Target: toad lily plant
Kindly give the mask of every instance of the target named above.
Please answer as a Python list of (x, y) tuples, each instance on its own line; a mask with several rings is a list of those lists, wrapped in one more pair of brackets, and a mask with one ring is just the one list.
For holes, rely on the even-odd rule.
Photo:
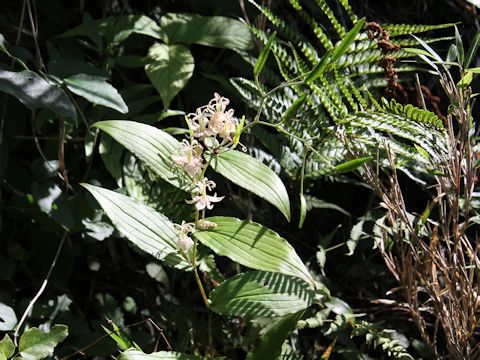
[[(326, 291), (312, 276), (292, 246), (277, 233), (255, 222), (225, 216), (207, 217), (206, 213), (226, 197), (215, 192), (216, 183), (206, 176), (208, 171), (216, 172), (237, 185), (257, 195), (277, 208), (290, 221), (290, 202), (285, 186), (275, 172), (255, 158), (246, 154), (246, 149), (242, 144), (243, 152), (237, 150), (245, 118), (234, 118), (234, 109), (227, 109), (230, 101), (216, 93), (211, 101), (185, 117), (189, 131), (185, 139), (181, 141), (155, 127), (131, 121), (113, 120), (98, 122), (94, 126), (108, 134), (143, 161), (153, 172), (166, 181), (191, 195), (184, 206), (193, 206), (192, 219), (184, 219), (181, 224), (175, 224), (164, 215), (145, 205), (117, 192), (88, 184), (83, 185), (96, 199), (119, 231), (136, 246), (160, 260), (166, 265), (189, 272), (193, 272), (200, 294), (207, 309), (221, 315), (244, 316), (248, 318), (263, 317), (283, 317), (292, 323), (289, 327), (292, 331), (305, 310), (315, 302), (321, 301)], [(251, 270), (226, 279), (207, 294), (199, 273), (199, 242), (219, 256), (225, 256)], [(290, 333), (282, 333), (283, 339)]]

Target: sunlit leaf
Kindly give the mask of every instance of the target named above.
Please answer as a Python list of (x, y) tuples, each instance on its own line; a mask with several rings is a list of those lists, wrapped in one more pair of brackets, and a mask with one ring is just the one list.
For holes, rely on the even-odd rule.
[(208, 230), (194, 232), (194, 236), (200, 240), (203, 244), (209, 247), (219, 255), (228, 257), (234, 261), (253, 269), (281, 273), (301, 278), (307, 282), (313, 285), (313, 280), (308, 270), (292, 246), (275, 232), (259, 224), (246, 220), (241, 220), (230, 217), (211, 217), (206, 220), (216, 223), (216, 227)]
[(309, 288), (308, 284), (299, 278), (277, 273), (271, 273), (259, 271), (252, 271), (237, 275), (224, 281), (210, 293), (211, 309), (216, 312), (223, 315), (228, 315), (254, 317), (276, 317), (291, 314), (308, 308), (314, 302), (314, 291)]
[(303, 225), (307, 212), (307, 205), (305, 197), (303, 194), (300, 194), (300, 211), (299, 226), (300, 230), (303, 226)]
[(175, 170), (171, 157), (179, 151), (180, 144), (174, 137), (163, 131), (152, 126), (132, 121), (114, 120), (109, 120), (95, 123), (94, 126), (100, 129), (108, 134), (134, 154), (148, 166), (149, 168), (163, 179), (175, 186), (182, 189), (188, 189), (191, 185), (182, 181), (182, 179)]
[(167, 265), (186, 270), (191, 266), (180, 256), (177, 250), (177, 242), (179, 238), (179, 233), (172, 222), (166, 217), (148, 206), (138, 203), (127, 196), (99, 187), (88, 184), (82, 184), (95, 198), (118, 230), (124, 235), (134, 244), (144, 251), (150, 254), (159, 260), (164, 261)]
[(310, 83), (317, 79), (325, 70), (328, 64), (331, 57), (331, 53), (330, 51), (323, 55), (323, 56), (317, 64), (311, 71), (304, 81), (307, 83)]
[(458, 62), (462, 65), (464, 65), (464, 61), (465, 57), (463, 42), (460, 34), (457, 27), (455, 26), (454, 25), (455, 31), (455, 43), (457, 50), (457, 56)]
[(355, 170), (361, 166), (365, 163), (372, 160), (374, 158), (370, 156), (366, 156), (368, 157), (363, 157), (351, 160), (341, 164), (340, 164), (334, 167), (338, 173), (342, 173), (349, 172)]
[(480, 31), (477, 31), (477, 32), (474, 37), (471, 44), (466, 56), (465, 67), (468, 68), (477, 52), (477, 50), (480, 44)]
[(70, 91), (92, 103), (97, 105), (101, 105), (115, 110), (124, 114), (128, 112), (128, 108), (122, 97), (114, 87), (107, 82), (106, 82), (104, 78), (97, 76), (82, 74), (78, 74), (65, 79), (63, 80)]
[(182, 90), (192, 76), (194, 68), (194, 60), (192, 55), (188, 49), (181, 45), (169, 45), (157, 43), (150, 48), (147, 56), (149, 63), (145, 66), (145, 70), (148, 77), (161, 96), (165, 109), (169, 108), (171, 100)]
[(289, 120), (295, 117), (298, 111), (305, 101), (306, 99), (306, 93), (304, 93), (304, 94), (298, 97), (288, 109), (287, 109), (282, 118), (282, 122), (287, 124)]
[(241, 187), (246, 189), (259, 196), (273, 205), (283, 213), (288, 220), (290, 220), (290, 203), (287, 191), (283, 183), (276, 173), (258, 160), (244, 153), (234, 150), (229, 150), (220, 153), (212, 158), (212, 166), (214, 170)]
[(50, 332), (46, 333), (39, 329), (34, 327), (25, 331), (20, 338), (19, 343), (19, 351), (24, 360), (40, 360), (52, 355), (56, 345), (64, 340), (68, 335), (68, 328), (64, 325), (54, 325), (50, 330)]
[(13, 329), (17, 323), (17, 318), (13, 308), (2, 303), (0, 303), (0, 331), (9, 331)]
[(275, 40), (276, 35), (275, 31), (270, 37), (268, 41), (263, 48), (258, 57), (255, 63), (253, 71), (254, 75), (254, 77), (258, 77), (262, 70), (268, 58), (270, 51), (272, 45)]
[(4, 338), (0, 341), (0, 360), (6, 360), (10, 358), (14, 355), (15, 351), (15, 346), (12, 340), (8, 334), (5, 334)]
[(360, 31), (362, 29), (365, 22), (365, 17), (356, 22), (354, 27), (345, 35), (341, 42), (337, 45), (333, 51), (331, 58), (332, 63), (339, 59), (348, 49), (353, 42)]
[(47, 80), (33, 72), (27, 70), (19, 72), (15, 72), (0, 70), (0, 90), (13, 96), (30, 109), (46, 108), (61, 116), (69, 117), (76, 121), (77, 116), (75, 108), (65, 91), (56, 84), (49, 80)]

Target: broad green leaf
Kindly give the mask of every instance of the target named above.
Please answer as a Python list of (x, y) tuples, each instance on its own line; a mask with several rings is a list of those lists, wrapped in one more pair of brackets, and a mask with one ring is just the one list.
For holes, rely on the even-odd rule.
[(212, 164), (213, 169), (237, 185), (248, 190), (264, 199), (279, 209), (285, 216), (290, 221), (290, 203), (287, 191), (281, 179), (277, 176), (275, 172), (258, 160), (244, 153), (234, 150), (229, 150), (220, 153), (212, 158)]
[(125, 40), (133, 33), (141, 34), (152, 37), (158, 39), (162, 39), (164, 35), (161, 29), (155, 21), (147, 16), (143, 15), (127, 15), (116, 18), (115, 24), (113, 30), (113, 43), (118, 44)]
[(114, 87), (107, 82), (102, 77), (84, 74), (78, 74), (65, 79), (63, 80), (70, 91), (92, 103), (97, 105), (101, 105), (115, 110), (123, 114), (128, 113), (128, 108), (122, 97)]
[(94, 126), (100, 129), (108, 134), (134, 154), (158, 175), (163, 179), (175, 186), (182, 189), (188, 189), (192, 184), (185, 183), (176, 171), (171, 158), (172, 155), (178, 152), (180, 144), (174, 137), (161, 130), (149, 125), (131, 121), (115, 120), (110, 120), (95, 123)]
[(469, 71), (466, 71), (461, 80), (457, 83), (457, 86), (462, 87), (466, 87), (470, 85), (473, 79), (473, 73)]
[(297, 322), (302, 318), (304, 311), (301, 311), (281, 318), (273, 327), (269, 329), (267, 333), (261, 336), (259, 343), (252, 353), (247, 354), (247, 360), (275, 360), (279, 358), (282, 349), (282, 345), (287, 337), (295, 330)]
[(333, 63), (341, 57), (348, 49), (355, 39), (357, 35), (363, 27), (365, 22), (365, 18), (361, 18), (363, 19), (358, 20), (354, 26), (344, 37), (341, 42), (337, 45), (333, 51), (331, 58), (331, 62)]
[(59, 115), (69, 117), (76, 121), (77, 116), (75, 108), (65, 92), (56, 84), (49, 80), (44, 79), (35, 73), (27, 70), (19, 72), (15, 72), (0, 70), (0, 90), (12, 95), (30, 109), (46, 108)]
[(138, 203), (129, 197), (106, 189), (88, 184), (82, 184), (95, 198), (99, 203), (116, 228), (130, 241), (142, 250), (158, 259), (163, 261), (170, 266), (186, 270), (190, 268), (189, 264), (180, 256), (177, 250), (177, 241), (179, 238), (179, 233), (172, 222), (165, 216), (157, 212), (151, 207)]
[(9, 48), (10, 47), (6, 40), (4, 36), (0, 32), (0, 51), (4, 53), (19, 64), (24, 70), (28, 70), (28, 68), (24, 62), (22, 60), (15, 56), (10, 53)]
[(54, 325), (48, 333), (46, 333), (39, 329), (34, 327), (25, 331), (20, 338), (19, 343), (19, 347), (20, 355), (26, 360), (38, 360), (43, 359), (52, 355), (56, 345), (64, 340), (68, 335), (68, 327), (65, 325)]
[(275, 41), (276, 33), (275, 31), (271, 36), (266, 44), (263, 48), (258, 57), (255, 63), (253, 71), (255, 79), (256, 78), (257, 78), (263, 69), (264, 66), (268, 58), (272, 44)]
[(169, 13), (162, 17), (160, 21), (162, 30), (166, 32), (169, 44), (179, 43), (192, 44), (198, 44), (208, 46), (238, 50), (250, 50), (254, 47), (250, 31), (245, 23), (235, 19), (219, 16), (203, 16), (195, 14), (175, 13)]
[(5, 334), (4, 338), (0, 341), (0, 360), (6, 360), (13, 356), (16, 348), (12, 340), (8, 334)]
[(365, 163), (372, 160), (374, 158), (371, 156), (366, 156), (368, 157), (363, 157), (351, 160), (341, 164), (335, 166), (336, 171), (339, 173), (344, 173), (352, 171), (358, 168), (364, 164)]
[(156, 44), (149, 48), (147, 57), (150, 62), (145, 66), (145, 70), (148, 77), (161, 96), (165, 109), (169, 108), (171, 100), (181, 91), (193, 74), (194, 68), (194, 58), (188, 49), (181, 45), (176, 45)]
[(298, 278), (283, 274), (258, 271), (252, 271), (238, 275), (224, 281), (210, 293), (211, 309), (215, 312), (224, 315), (255, 317), (275, 317), (288, 315), (308, 308), (314, 301), (314, 291), (310, 289), (307, 283)]
[(0, 331), (9, 331), (13, 329), (17, 323), (17, 318), (13, 308), (2, 303), (0, 303)]
[(163, 39), (164, 35), (160, 28), (154, 20), (144, 15), (126, 15), (115, 17), (109, 17), (95, 21), (88, 16), (85, 16), (82, 24), (65, 32), (56, 38), (87, 36), (95, 42), (97, 46), (102, 44), (101, 37), (105, 37), (115, 45), (119, 44), (126, 39), (133, 33), (146, 35), (158, 39)]
[(230, 217), (213, 217), (206, 219), (218, 225), (213, 229), (195, 232), (194, 236), (204, 244), (213, 250), (219, 255), (228, 257), (232, 260), (250, 268), (270, 272), (275, 272), (293, 276), (300, 278), (311, 284), (314, 282), (308, 270), (292, 246), (275, 232), (257, 223), (246, 220), (241, 220)]
[(300, 213), (299, 224), (299, 228), (300, 230), (303, 226), (304, 221), (307, 213), (307, 205), (305, 197), (302, 192), (302, 194), (300, 194)]
[(323, 56), (314, 68), (313, 68), (305, 79), (306, 84), (307, 83), (311, 83), (315, 80), (323, 73), (327, 66), (331, 56), (331, 51), (327, 52)]
[(128, 349), (121, 354), (116, 360), (200, 360), (204, 358), (177, 352), (171, 352), (165, 351), (155, 352), (150, 354), (146, 354), (142, 352), (135, 349)]

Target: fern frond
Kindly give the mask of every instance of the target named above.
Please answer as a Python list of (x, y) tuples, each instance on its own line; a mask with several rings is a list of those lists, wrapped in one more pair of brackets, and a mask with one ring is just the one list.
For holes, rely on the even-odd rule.
[[(352, 43), (352, 45), (347, 50), (347, 54), (351, 53), (355, 53), (361, 51), (376, 49), (378, 47), (376, 42), (373, 40), (366, 38), (367, 39), (358, 40)], [(414, 47), (418, 46), (418, 41), (413, 38), (398, 38), (396, 39), (392, 39), (391, 42), (394, 46), (395, 45), (402, 47)], [(426, 43), (429, 44), (444, 41), (449, 41), (454, 39), (454, 37), (440, 37), (436, 38), (424, 37), (420, 38)]]
[(357, 22), (358, 18), (351, 7), (348, 1), (349, 0), (339, 0), (340, 3), (347, 13), (352, 23), (356, 23)]
[(382, 25), (383, 29), (389, 32), (390, 37), (393, 37), (410, 34), (416, 34), (436, 30), (451, 27), (459, 23), (446, 23), (448, 24), (432, 25), (408, 24), (386, 24)]
[(327, 17), (335, 30), (340, 37), (341, 38), (345, 37), (346, 32), (345, 28), (340, 24), (331, 8), (328, 5), (325, 0), (316, 0), (317, 5), (318, 5), (321, 10)]
[(299, 14), (303, 21), (305, 21), (311, 28), (313, 32), (323, 47), (328, 51), (333, 49), (333, 44), (332, 42), (315, 20), (315, 19), (306, 12), (301, 5), (298, 0), (288, 0), (292, 6)]
[(344, 75), (340, 75), (340, 74), (336, 68), (334, 69), (335, 79), (336, 83), (340, 89), (343, 95), (347, 101), (350, 106), (355, 112), (358, 111), (358, 105), (356, 101), (354, 100), (353, 96), (354, 96), (346, 86), (349, 82), (349, 81), (348, 77)]
[(412, 360), (414, 359), (393, 335), (396, 331), (388, 329), (384, 329), (381, 324), (375, 324), (364, 321), (358, 321), (353, 325), (352, 336), (360, 336), (365, 335), (367, 342), (372, 343), (375, 348), (381, 348), (390, 358), (401, 360)]
[(338, 121), (338, 123), (348, 126), (350, 128), (358, 128), (371, 129), (384, 134), (390, 134), (407, 141), (411, 141), (424, 149), (431, 155), (433, 159), (439, 159), (440, 155), (444, 155), (448, 148), (446, 140), (446, 135), (444, 131), (440, 131), (430, 124), (417, 122), (411, 119), (404, 114), (396, 114), (384, 112), (380, 112), (364, 111), (365, 112), (352, 114), (346, 118)]
[(423, 124), (434, 127), (438, 130), (443, 131), (445, 130), (442, 120), (434, 113), (430, 111), (423, 109), (418, 108), (410, 104), (404, 105), (397, 103), (395, 99), (391, 99), (389, 103), (385, 98), (382, 98), (383, 109), (389, 110), (396, 114), (402, 115), (410, 119)]

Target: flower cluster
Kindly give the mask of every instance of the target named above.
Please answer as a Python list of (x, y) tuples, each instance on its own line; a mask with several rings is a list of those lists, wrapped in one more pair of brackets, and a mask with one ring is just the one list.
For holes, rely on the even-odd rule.
[[(232, 109), (227, 110), (230, 100), (215, 93), (213, 99), (206, 105), (197, 109), (195, 113), (190, 113), (187, 117), (190, 128), (194, 131), (194, 136), (205, 143), (213, 143), (213, 140), (218, 136), (225, 143), (232, 140), (237, 131), (238, 122), (234, 117), (234, 110)], [(208, 138), (210, 141), (205, 142)]]
[(194, 228), (193, 224), (182, 221), (182, 225), (175, 225), (179, 228), (180, 232), (180, 236), (178, 241), (178, 245), (179, 249), (183, 252), (188, 252), (194, 245), (194, 243), (192, 239), (189, 235), (194, 229)]
[[(190, 136), (182, 141), (177, 154), (171, 156), (173, 162), (187, 174), (193, 186), (191, 194), (192, 198), (186, 202), (195, 206), (196, 217), (195, 224), (182, 222), (182, 225), (177, 225), (180, 232), (178, 243), (178, 247), (181, 252), (186, 253), (196, 245), (189, 234), (196, 229), (210, 229), (216, 227), (214, 223), (205, 220), (205, 210), (211, 210), (216, 202), (220, 202), (224, 197), (211, 194), (216, 185), (213, 181), (204, 176), (206, 168), (204, 150), (211, 154), (223, 149), (234, 148), (238, 141), (243, 122), (239, 123), (234, 117), (234, 109), (227, 109), (230, 100), (215, 93), (213, 98), (208, 104), (197, 109), (195, 113), (190, 113), (185, 117), (190, 131)], [(201, 219), (198, 218), (201, 211)]]
[(203, 147), (199, 144), (197, 140), (193, 139), (190, 140), (184, 139), (180, 145), (179, 155), (172, 155), (172, 159), (177, 165), (181, 166), (190, 177), (195, 178), (199, 174), (203, 164), (202, 151), (203, 153)]
[(196, 187), (193, 192), (191, 200), (187, 200), (187, 203), (191, 204), (195, 204), (196, 210), (202, 210), (206, 209), (210, 210), (214, 207), (212, 203), (219, 202), (224, 198), (224, 196), (218, 197), (216, 193), (212, 196), (213, 195), (207, 195), (207, 190), (211, 191), (215, 188), (216, 184), (212, 181), (205, 177), (201, 180), (195, 182)]

